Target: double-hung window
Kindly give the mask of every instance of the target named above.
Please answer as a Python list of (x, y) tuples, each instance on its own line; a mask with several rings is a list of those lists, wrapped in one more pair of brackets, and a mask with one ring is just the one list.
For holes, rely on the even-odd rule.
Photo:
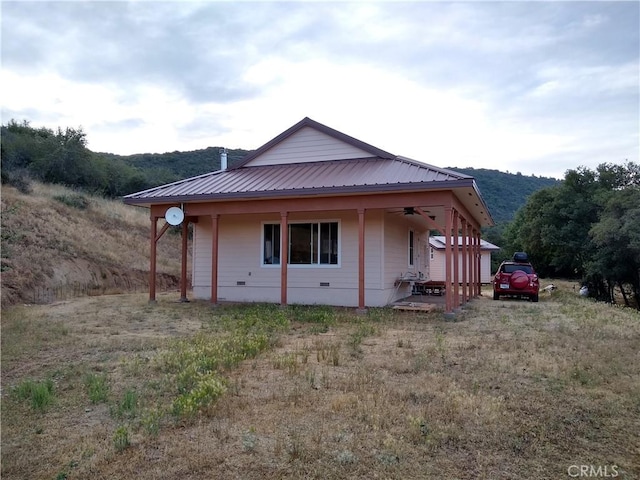
[[(293, 265), (339, 265), (339, 249), (338, 222), (309, 222), (307, 223), (288, 223), (288, 230), (289, 243), (288, 247), (288, 264)], [(281, 235), (280, 224), (263, 224), (263, 265), (280, 264)]]

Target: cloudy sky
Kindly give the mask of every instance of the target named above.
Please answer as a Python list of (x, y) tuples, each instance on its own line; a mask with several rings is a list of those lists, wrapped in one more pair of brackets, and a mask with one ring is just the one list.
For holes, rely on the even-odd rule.
[(2, 122), (27, 120), (35, 127), (84, 127), (92, 151), (125, 154), (191, 150), (213, 146), (255, 149), (306, 116), (377, 147), (438, 166), (487, 168), (562, 178), (568, 168), (639, 160), (640, 2), (596, 2), (322, 2), (2, 2), (2, 98)]

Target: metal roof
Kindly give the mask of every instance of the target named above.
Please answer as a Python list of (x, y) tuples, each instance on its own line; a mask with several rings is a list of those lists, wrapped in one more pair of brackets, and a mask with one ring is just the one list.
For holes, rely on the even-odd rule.
[(475, 187), (474, 177), (414, 161), (404, 157), (386, 158), (372, 157), (370, 158), (242, 167), (217, 171), (124, 196), (125, 203), (146, 205), (161, 203), (265, 197), (278, 197), (311, 194), (342, 194), (438, 188)]
[[(429, 236), (429, 242), (430, 246), (438, 250), (446, 248), (445, 236)], [(480, 242), (480, 248), (483, 250), (499, 250), (501, 248), (485, 240), (481, 239)], [(462, 236), (458, 236), (458, 248), (461, 248), (462, 242)], [(450, 239), (451, 246), (454, 246), (454, 238), (453, 235)]]

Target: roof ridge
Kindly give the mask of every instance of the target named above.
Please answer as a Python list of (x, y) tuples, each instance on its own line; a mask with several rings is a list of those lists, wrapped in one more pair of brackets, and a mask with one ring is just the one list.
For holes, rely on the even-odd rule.
[(230, 170), (240, 168), (299, 131), (303, 128), (308, 127), (312, 128), (343, 142), (372, 154), (374, 156), (391, 159), (397, 156), (386, 151), (341, 132), (318, 122), (306, 116), (299, 122), (278, 135), (257, 149), (248, 154), (241, 161), (229, 168)]

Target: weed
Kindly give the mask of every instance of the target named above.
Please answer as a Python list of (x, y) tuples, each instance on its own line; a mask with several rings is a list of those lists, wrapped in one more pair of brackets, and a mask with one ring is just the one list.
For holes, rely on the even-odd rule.
[(112, 409), (112, 414), (119, 418), (128, 417), (126, 418), (131, 418), (135, 416), (138, 404), (138, 394), (133, 390), (128, 389), (125, 393), (120, 403), (116, 407)]
[(333, 343), (326, 343), (321, 340), (315, 342), (316, 356), (318, 363), (327, 363), (337, 367), (340, 363), (340, 345)]
[(43, 412), (47, 407), (53, 403), (54, 399), (54, 394), (53, 389), (54, 385), (52, 379), (47, 379), (41, 382), (35, 382), (31, 380), (27, 380), (20, 383), (14, 390), (15, 395), (21, 400), (30, 400), (31, 406), (35, 411)]
[(212, 405), (226, 392), (226, 380), (213, 373), (208, 374), (202, 374), (192, 389), (179, 395), (173, 402), (173, 412), (176, 417), (190, 417)]
[(293, 375), (298, 374), (298, 366), (297, 357), (295, 353), (287, 353), (275, 356), (272, 361), (273, 368), (282, 370), (286, 370), (288, 374)]
[(383, 452), (379, 454), (378, 453), (377, 458), (379, 462), (386, 466), (392, 466), (396, 465), (400, 463), (400, 459), (398, 455), (394, 453), (388, 452)]
[(587, 387), (591, 387), (596, 385), (600, 382), (593, 370), (590, 366), (582, 366), (575, 364), (570, 372), (571, 379), (577, 381), (581, 385)]
[(292, 305), (288, 307), (292, 319), (300, 322), (318, 324), (327, 329), (328, 331), (328, 327), (336, 323), (336, 316), (335, 311), (332, 307), (315, 305), (314, 306)]
[(290, 460), (294, 460), (302, 458), (304, 453), (304, 443), (298, 430), (293, 430), (289, 432), (287, 445), (286, 450)]
[(129, 431), (127, 426), (122, 425), (117, 428), (114, 433), (113, 438), (113, 442), (116, 452), (122, 452), (131, 445)]
[(242, 440), (243, 447), (245, 451), (252, 452), (256, 449), (258, 441), (258, 437), (257, 436), (254, 428), (253, 427), (243, 433)]
[(149, 436), (157, 438), (159, 434), (160, 428), (160, 423), (163, 416), (162, 412), (157, 409), (151, 409), (144, 412), (141, 421), (141, 425)]
[(368, 323), (362, 322), (357, 327), (355, 331), (350, 336), (349, 345), (352, 349), (354, 353), (361, 353), (360, 345), (363, 339), (369, 336), (371, 336), (377, 333), (376, 327)]
[(336, 459), (339, 464), (344, 465), (353, 464), (357, 462), (357, 457), (351, 451), (347, 450), (342, 450), (336, 455)]
[(94, 404), (108, 401), (109, 387), (106, 374), (97, 374), (91, 373), (86, 376), (85, 383), (90, 402)]
[(438, 354), (439, 354), (443, 364), (447, 362), (445, 356), (446, 352), (445, 337), (443, 332), (439, 330), (436, 333), (435, 339), (436, 345), (436, 350)]

